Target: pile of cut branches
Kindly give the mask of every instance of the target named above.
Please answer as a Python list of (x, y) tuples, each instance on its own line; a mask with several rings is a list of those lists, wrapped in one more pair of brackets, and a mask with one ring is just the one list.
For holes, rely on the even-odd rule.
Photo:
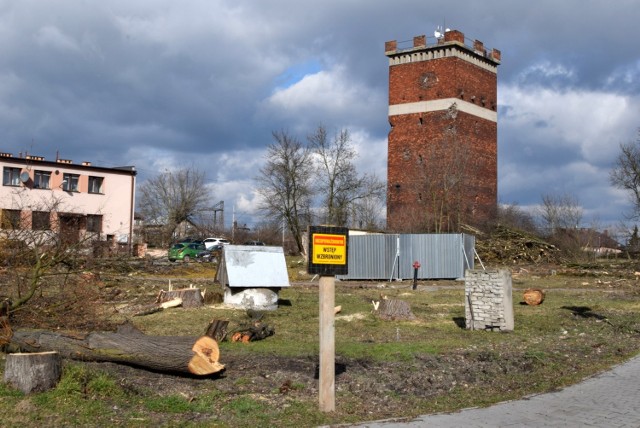
[(544, 263), (557, 264), (562, 262), (559, 248), (533, 235), (523, 231), (502, 226), (498, 226), (490, 235), (482, 237), (478, 236), (476, 243), (476, 249), (483, 263), (535, 264)]

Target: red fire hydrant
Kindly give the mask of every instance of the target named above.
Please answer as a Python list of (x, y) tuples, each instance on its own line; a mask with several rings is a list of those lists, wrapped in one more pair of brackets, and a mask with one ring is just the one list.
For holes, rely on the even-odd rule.
[(413, 265), (414, 271), (413, 286), (413, 290), (416, 290), (417, 288), (417, 282), (418, 270), (421, 266), (419, 262), (418, 261), (414, 261)]

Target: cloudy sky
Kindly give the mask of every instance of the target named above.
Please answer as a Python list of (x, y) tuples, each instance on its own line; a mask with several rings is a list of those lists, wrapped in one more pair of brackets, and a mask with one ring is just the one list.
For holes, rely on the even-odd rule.
[(584, 208), (584, 225), (615, 226), (630, 207), (626, 194), (609, 186), (608, 175), (621, 144), (636, 140), (640, 123), (640, 0), (539, 0), (535, 2), (515, 0), (442, 1), (300, 0), (101, 0), (0, 0), (0, 151), (64, 158), (106, 166), (136, 165), (139, 181), (173, 168), (192, 166), (205, 170), (215, 201), (225, 201), (225, 221), (229, 224), (234, 210), (237, 221), (251, 225), (256, 203), (253, 179), (264, 161), (265, 146), (273, 142), (272, 131), (285, 130), (303, 139), (321, 123), (330, 130), (349, 129), (359, 152), (358, 167), (386, 179), (388, 121), (388, 61), (384, 54), (384, 41), (405, 41), (423, 33), (431, 44), (438, 25), (462, 31), (469, 40), (477, 39), (503, 53), (498, 72), (499, 116), (499, 201), (527, 208), (539, 204), (542, 195), (573, 194)]

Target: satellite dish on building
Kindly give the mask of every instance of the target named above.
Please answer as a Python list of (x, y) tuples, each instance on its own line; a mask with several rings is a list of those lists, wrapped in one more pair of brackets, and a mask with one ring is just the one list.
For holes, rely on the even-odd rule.
[(441, 27), (439, 25), (434, 32), (434, 36), (438, 39), (442, 38), (443, 35), (441, 31), (442, 31)]
[(29, 173), (28, 171), (22, 171), (20, 175), (20, 180), (22, 183), (26, 183), (28, 182), (30, 178)]

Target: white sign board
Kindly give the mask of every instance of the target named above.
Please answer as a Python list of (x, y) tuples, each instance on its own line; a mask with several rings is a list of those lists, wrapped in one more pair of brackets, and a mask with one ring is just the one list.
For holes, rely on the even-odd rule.
[(226, 245), (223, 250), (222, 260), (217, 277), (221, 284), (230, 287), (253, 288), (266, 287), (271, 288), (290, 287), (283, 247), (232, 245)]

